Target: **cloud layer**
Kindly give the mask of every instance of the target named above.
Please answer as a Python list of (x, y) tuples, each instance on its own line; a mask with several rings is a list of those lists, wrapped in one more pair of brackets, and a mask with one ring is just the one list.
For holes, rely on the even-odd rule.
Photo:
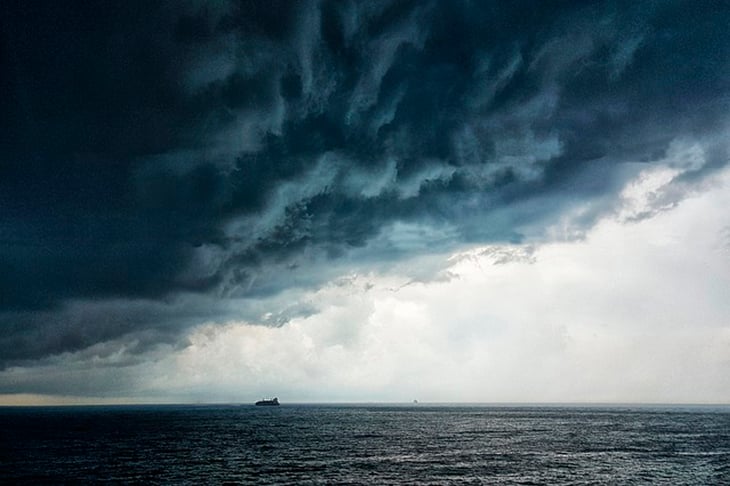
[[(41, 390), (59, 395), (129, 397), (146, 401), (215, 401), (244, 402), (277, 393), (287, 401), (381, 401), (580, 402), (725, 403), (730, 400), (729, 347), (730, 279), (727, 205), (730, 201), (730, 172), (726, 172), (708, 188), (653, 218), (625, 224), (618, 215), (601, 220), (582, 240), (538, 245), (490, 245), (456, 253), (445, 264), (438, 279), (418, 282), (402, 271), (372, 272), (342, 278), (297, 297), (320, 312), (295, 316), (284, 326), (253, 326), (247, 321), (234, 318), (223, 324), (211, 322), (191, 329), (186, 347), (149, 349), (133, 358), (126, 350), (136, 344), (117, 342), (50, 359), (33, 368), (11, 368), (0, 374), (0, 388), (18, 391)], [(629, 190), (634, 195), (653, 191), (652, 170)]]
[[(3, 5), (0, 53), (2, 101), (0, 171), (0, 365), (29, 364), (61, 353), (97, 349), (140, 356), (156, 345), (184, 347), (186, 330), (203, 322), (225, 322), (235, 317), (274, 326), (318, 311), (307, 306), (286, 306), (287, 292), (308, 291), (350, 271), (397, 266), (402, 259), (452, 252), (468, 245), (580, 237), (601, 216), (621, 208), (622, 189), (649, 163), (668, 167), (671, 172), (641, 209), (624, 215), (625, 221), (643, 219), (670, 207), (727, 162), (728, 64), (730, 43), (725, 34), (730, 11), (724, 6), (691, 2), (323, 2), (123, 3), (92, 2), (84, 7), (10, 1)], [(433, 280), (440, 269), (426, 267), (413, 279)]]

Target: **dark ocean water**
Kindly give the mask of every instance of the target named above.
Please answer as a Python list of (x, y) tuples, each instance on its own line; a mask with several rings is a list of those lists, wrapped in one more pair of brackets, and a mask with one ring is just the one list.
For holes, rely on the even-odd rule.
[(0, 483), (85, 483), (101, 481), (155, 484), (170, 483), (347, 484), (730, 484), (730, 409), (702, 407), (588, 407), (390, 406), (284, 405), (275, 409), (249, 406), (161, 406), (0, 408)]

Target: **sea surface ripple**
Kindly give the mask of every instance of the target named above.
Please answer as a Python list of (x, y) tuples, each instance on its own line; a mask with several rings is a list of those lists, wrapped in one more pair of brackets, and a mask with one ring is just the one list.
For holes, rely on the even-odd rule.
[(229, 484), (700, 484), (730, 484), (730, 409), (726, 407), (539, 407), (403, 405), (283, 405), (279, 407), (227, 406), (0, 407), (0, 483), (60, 484), (102, 482), (159, 484), (182, 483)]

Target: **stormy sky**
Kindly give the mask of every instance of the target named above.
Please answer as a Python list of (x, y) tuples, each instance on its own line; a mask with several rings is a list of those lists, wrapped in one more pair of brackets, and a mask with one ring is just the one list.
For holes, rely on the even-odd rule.
[(297, 400), (572, 401), (730, 402), (730, 182), (727, 137), (730, 108), (730, 6), (721, 1), (294, 1), (58, 2), (5, 0), (0, 13), (0, 403), (64, 401), (242, 401), (274, 394)]

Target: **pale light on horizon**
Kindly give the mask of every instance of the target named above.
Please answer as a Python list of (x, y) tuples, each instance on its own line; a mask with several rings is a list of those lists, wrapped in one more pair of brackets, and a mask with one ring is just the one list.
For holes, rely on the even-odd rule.
[[(145, 394), (128, 398), (93, 398), (32, 395), (2, 395), (1, 404), (156, 402), (246, 402), (259, 396), (277, 395), (290, 402), (408, 402), (415, 398), (423, 402), (569, 402), (730, 403), (729, 355), (730, 343), (730, 274), (728, 266), (730, 217), (723, 208), (730, 207), (730, 174), (726, 171), (704, 192), (687, 198), (676, 207), (635, 222), (620, 222), (624, 210), (602, 220), (580, 240), (553, 243), (478, 247), (450, 256), (446, 267), (431, 281), (412, 281), (407, 276), (385, 272), (349, 276), (297, 297), (320, 311), (275, 327), (232, 321), (224, 325), (206, 324), (192, 330), (187, 348), (168, 352), (126, 377)], [(656, 189), (655, 179), (645, 176), (629, 184), (635, 200)], [(4, 374), (35, 372), (16, 368)]]

